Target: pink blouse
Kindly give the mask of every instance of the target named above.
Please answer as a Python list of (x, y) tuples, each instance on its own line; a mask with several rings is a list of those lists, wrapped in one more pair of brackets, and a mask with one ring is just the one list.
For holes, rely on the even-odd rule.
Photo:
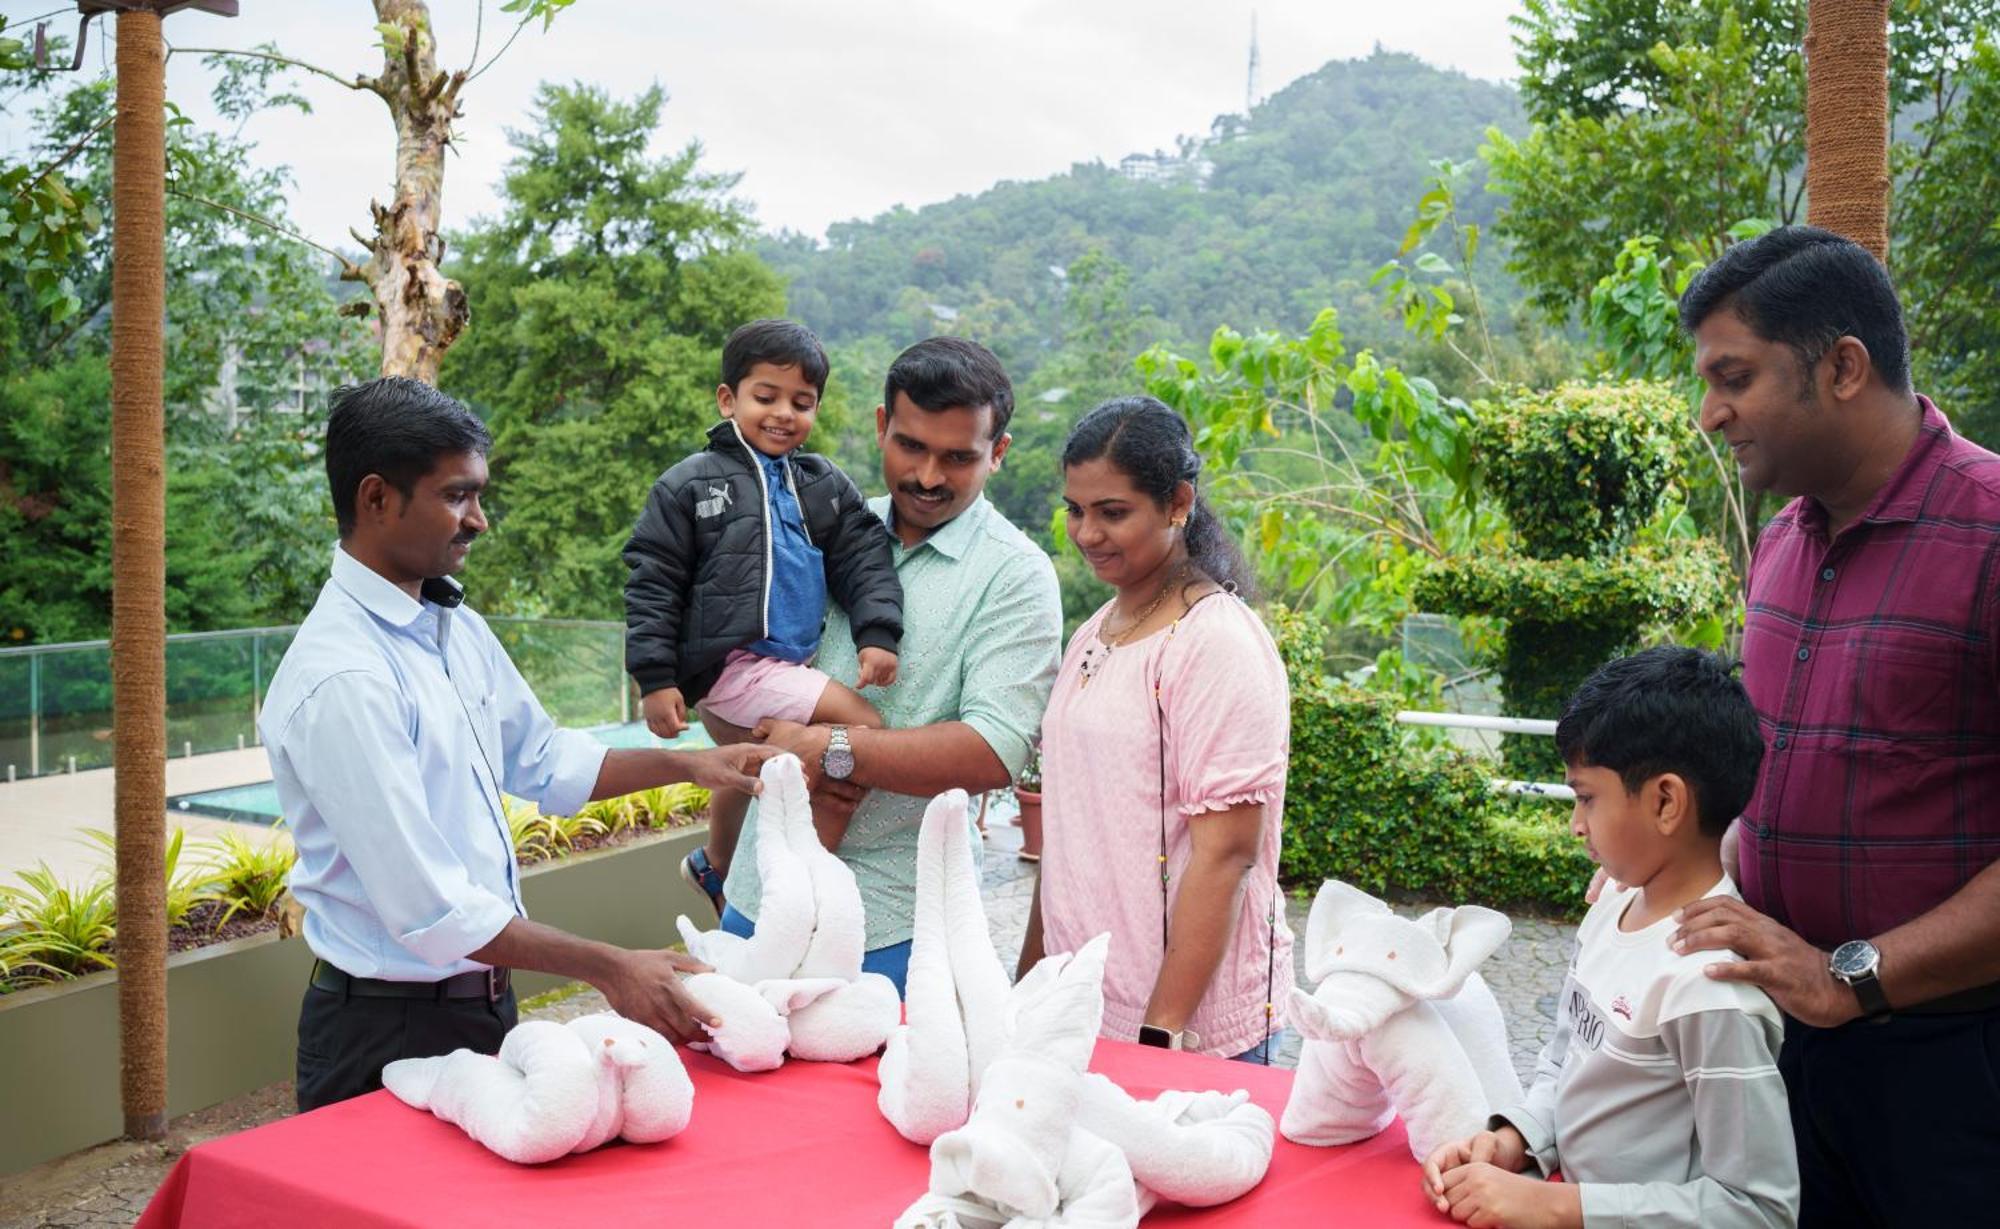
[[(1284, 1006), (1293, 984), (1292, 943), (1277, 878), (1289, 744), (1289, 685), (1273, 641), (1253, 610), (1232, 594), (1216, 594), (1201, 601), (1171, 627), (1108, 652), (1097, 634), (1109, 604), (1077, 631), (1066, 652), (1043, 724), (1044, 839), (1040, 891), (1045, 951), (1073, 951), (1101, 931), (1113, 934), (1104, 985), (1104, 1036), (1135, 1040), (1164, 957), (1163, 917), (1169, 917), (1191, 850), (1191, 828), (1206, 814), (1257, 801), (1267, 808), (1261, 846), (1245, 884), (1232, 941), (1188, 1026), (1199, 1038), (1189, 1046), (1217, 1056), (1243, 1053), (1282, 1026)], [(1163, 900), (1159, 864), (1163, 825), (1169, 883)]]

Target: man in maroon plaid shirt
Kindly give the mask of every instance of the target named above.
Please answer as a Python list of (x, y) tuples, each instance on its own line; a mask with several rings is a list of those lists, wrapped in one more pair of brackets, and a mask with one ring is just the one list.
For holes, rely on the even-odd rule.
[(1990, 1186), (2000, 1171), (2000, 458), (1956, 435), (1935, 405), (1912, 391), (1901, 309), (1884, 268), (1860, 246), (1822, 230), (1789, 226), (1733, 248), (1691, 283), (1680, 303), (1705, 388), (1700, 425), (1728, 441), (1746, 487), (1795, 497), (1761, 532), (1750, 567), (1743, 673), (1768, 745), (1756, 793), (1732, 832), (1743, 903), (1715, 897), (1685, 908), (1676, 950), (1733, 949), (1745, 958), (1708, 971), (1760, 984), (1789, 1017), (1780, 1063), (1790, 1096), (1803, 1187), (1802, 1226), (1971, 1224), (1993, 1216)]

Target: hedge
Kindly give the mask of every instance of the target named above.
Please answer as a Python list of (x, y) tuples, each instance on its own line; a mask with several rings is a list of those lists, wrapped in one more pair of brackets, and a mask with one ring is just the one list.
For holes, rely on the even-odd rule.
[(1580, 913), (1593, 868), (1581, 844), (1568, 830), (1569, 809), (1554, 801), (1497, 794), (1490, 786), (1494, 765), (1460, 751), (1426, 744), (1393, 722), (1393, 700), (1326, 677), (1319, 655), (1325, 628), (1302, 616), (1279, 609), (1272, 618), (1292, 686), (1292, 739), (1281, 875), (1289, 885), (1309, 890), (1327, 878), (1337, 878), (1376, 894), (1419, 894), (1455, 902), (1530, 908), (1572, 917)]

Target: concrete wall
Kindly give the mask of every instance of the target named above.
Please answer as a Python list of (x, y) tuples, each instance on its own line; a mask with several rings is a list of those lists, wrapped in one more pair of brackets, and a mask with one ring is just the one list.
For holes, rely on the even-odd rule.
[[(0, 997), (0, 1176), (118, 1137), (121, 1127), (116, 974), (108, 973)], [(169, 959), (169, 1114), (192, 1112), (293, 1076), (298, 1006), (313, 958), (302, 940), (266, 934), (184, 953)], [(682, 911), (706, 924), (710, 914), (701, 898), (678, 877), (676, 863), (706, 836), (702, 826), (629, 845), (525, 868), (521, 885), (529, 914), (538, 921), (625, 946), (666, 946), (678, 942), (673, 919)], [(517, 994), (526, 997), (562, 984), (559, 978), (530, 973), (517, 978)]]

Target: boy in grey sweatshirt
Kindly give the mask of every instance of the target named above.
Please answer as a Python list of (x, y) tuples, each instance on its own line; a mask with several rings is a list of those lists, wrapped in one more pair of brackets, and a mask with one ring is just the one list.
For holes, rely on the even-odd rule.
[[(1539, 1057), (1535, 1078), (1520, 1104), (1502, 1109), (1477, 1136), (1440, 1147), (1424, 1164), (1424, 1188), (1440, 1212), (1476, 1226), (1693, 1229), (1789, 1229), (1798, 1219), (1799, 1179), (1785, 1087), (1777, 1067), (1783, 1018), (1764, 992), (1744, 982), (1714, 979), (1705, 969), (1735, 953), (1675, 953), (1669, 946), (1681, 907), (1710, 895), (1738, 895), (1721, 859), (1721, 835), (1750, 799), (1763, 751), (1756, 714), (1728, 665), (1712, 655), (1684, 648), (1657, 648), (1600, 668), (1571, 699), (1556, 732), (1576, 800), (1571, 826), (1609, 878), (1578, 930), (1578, 948), (1557, 1003), (1557, 1030)], [(1564, 1183), (1542, 1180), (1560, 1169)]]

